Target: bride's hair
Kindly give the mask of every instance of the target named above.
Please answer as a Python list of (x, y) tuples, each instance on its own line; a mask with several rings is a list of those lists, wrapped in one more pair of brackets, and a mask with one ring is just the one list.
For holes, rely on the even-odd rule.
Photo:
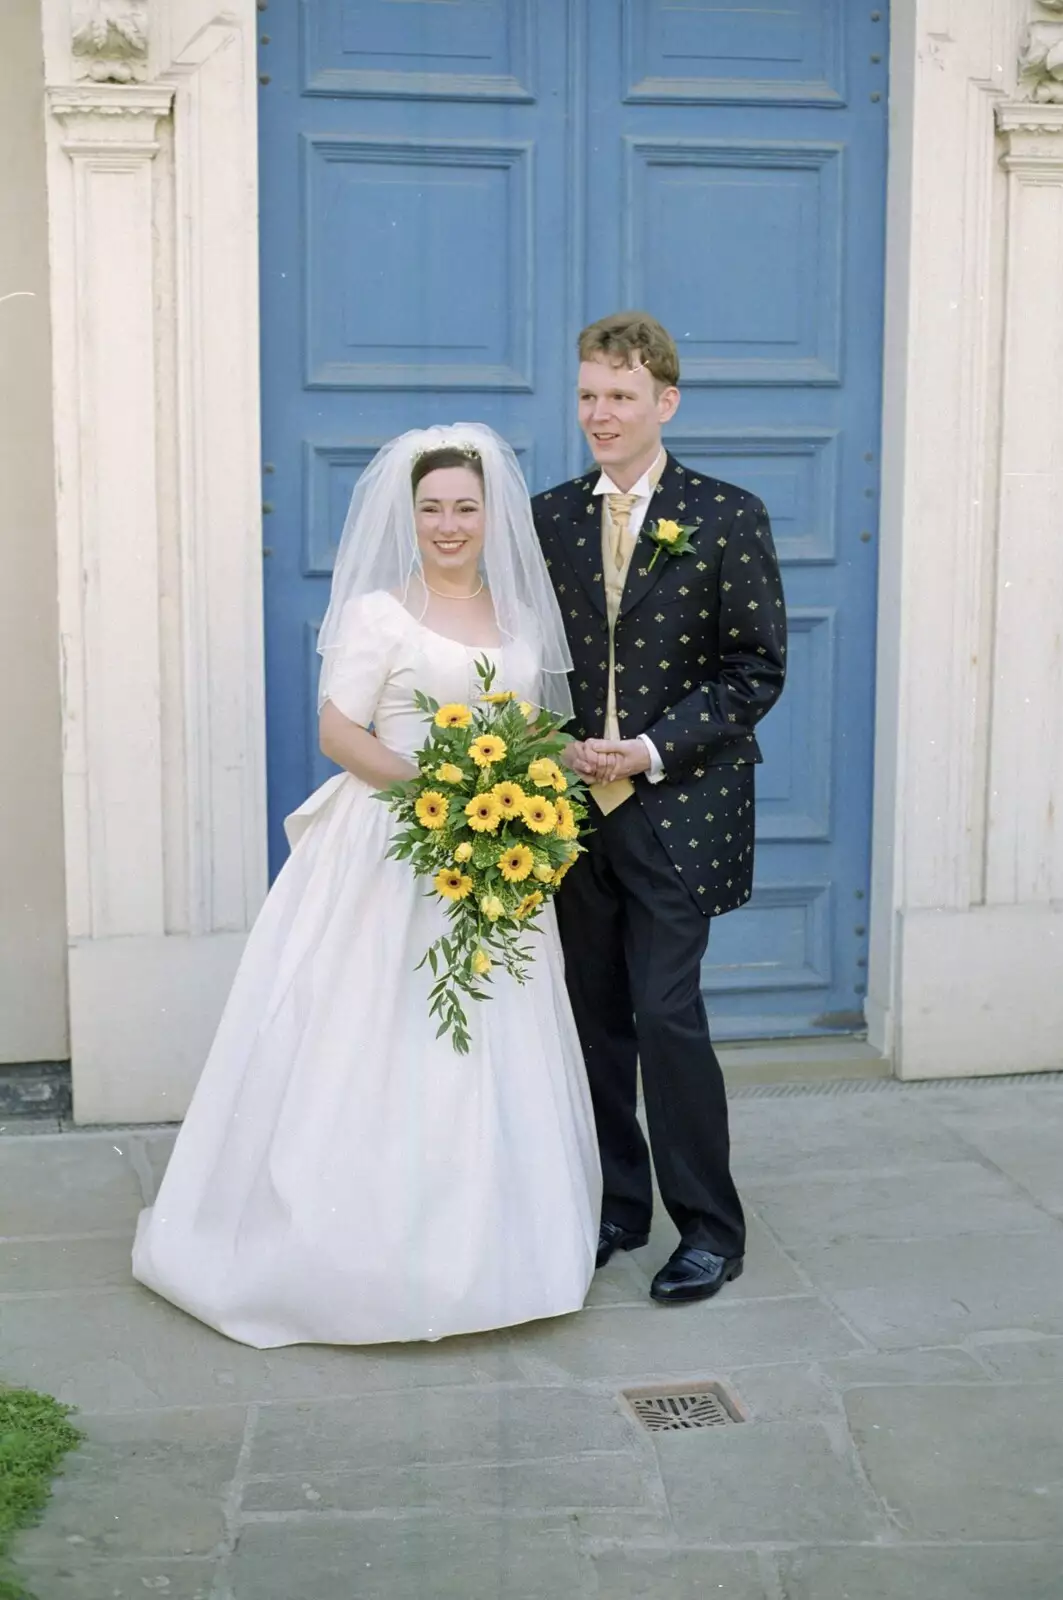
[(418, 487), (423, 478), (433, 471), (457, 467), (463, 467), (473, 471), (484, 486), (484, 472), (482, 460), (479, 453), (454, 447), (442, 447), (425, 451), (414, 459), (411, 471), (411, 485), (415, 496)]

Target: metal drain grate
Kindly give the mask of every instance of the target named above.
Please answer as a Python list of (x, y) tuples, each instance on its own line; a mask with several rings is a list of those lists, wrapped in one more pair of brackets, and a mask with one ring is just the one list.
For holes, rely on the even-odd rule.
[(622, 1397), (641, 1426), (648, 1432), (700, 1429), (745, 1421), (736, 1402), (719, 1383), (689, 1385), (674, 1389), (640, 1389), (624, 1391)]

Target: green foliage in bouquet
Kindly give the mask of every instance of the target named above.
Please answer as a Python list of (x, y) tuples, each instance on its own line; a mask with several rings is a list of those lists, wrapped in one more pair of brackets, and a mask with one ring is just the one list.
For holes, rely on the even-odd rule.
[(417, 875), (432, 879), (432, 893), (448, 902), (449, 932), (432, 943), (421, 963), (431, 968), (430, 1014), (439, 1018), (438, 1038), (449, 1031), (455, 1051), (467, 1054), (470, 1041), (464, 1000), (487, 1000), (492, 970), (497, 964), (519, 982), (525, 982), (533, 951), (522, 941), (582, 850), (579, 839), (587, 813), (584, 786), (557, 762), (570, 737), (561, 731), (561, 719), (516, 698), (510, 691), (493, 691), (495, 669), (486, 659), (475, 664), (483, 688), (478, 705), (442, 704), (419, 693), (415, 701), (430, 723), (429, 736), (417, 758), (419, 777), (395, 784), (378, 794), (401, 823), (388, 855), (409, 862)]

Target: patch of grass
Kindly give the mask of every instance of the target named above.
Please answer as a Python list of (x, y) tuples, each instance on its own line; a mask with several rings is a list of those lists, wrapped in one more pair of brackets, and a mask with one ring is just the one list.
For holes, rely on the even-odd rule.
[(79, 1443), (83, 1435), (67, 1420), (72, 1409), (50, 1397), (30, 1390), (0, 1388), (0, 1600), (33, 1600), (13, 1576), (6, 1560), (14, 1534), (37, 1521), (49, 1497), (51, 1480), (60, 1469), (65, 1454)]

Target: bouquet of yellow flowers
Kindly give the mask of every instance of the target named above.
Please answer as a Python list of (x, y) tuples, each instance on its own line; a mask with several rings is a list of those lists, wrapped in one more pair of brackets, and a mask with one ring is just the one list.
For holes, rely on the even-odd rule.
[(457, 1053), (468, 1053), (469, 1035), (463, 1000), (484, 1000), (495, 964), (523, 983), (533, 952), (521, 941), (580, 853), (580, 830), (587, 814), (583, 785), (556, 761), (568, 741), (558, 717), (517, 699), (513, 692), (493, 690), (494, 668), (484, 660), (475, 667), (484, 687), (478, 705), (441, 704), (419, 693), (415, 701), (430, 723), (429, 737), (417, 757), (419, 776), (396, 784), (378, 794), (401, 822), (388, 855), (410, 862), (416, 875), (432, 879), (432, 892), (447, 902), (451, 930), (432, 944), (419, 966), (429, 964), (434, 980), (429, 1013), (439, 1017), (438, 1038), (449, 1031)]

